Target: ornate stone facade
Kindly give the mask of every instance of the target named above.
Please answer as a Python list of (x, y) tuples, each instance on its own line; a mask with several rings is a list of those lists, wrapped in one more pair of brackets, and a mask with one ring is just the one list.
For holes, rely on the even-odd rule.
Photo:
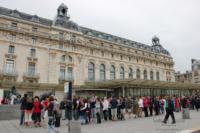
[(84, 85), (85, 81), (113, 80), (118, 79), (137, 78), (149, 80), (156, 80), (173, 82), (175, 81), (174, 70), (174, 64), (173, 59), (168, 51), (162, 47), (159, 41), (159, 38), (155, 37), (152, 40), (152, 45), (148, 45), (126, 39), (94, 30), (79, 26), (68, 18), (68, 8), (62, 3), (58, 8), (57, 13), (57, 17), (53, 20), (46, 19), (33, 15), (26, 14), (18, 11), (0, 7), (0, 79), (2, 80), (16, 82), (43, 83), (50, 83), (57, 84), (72, 80), (75, 86)]

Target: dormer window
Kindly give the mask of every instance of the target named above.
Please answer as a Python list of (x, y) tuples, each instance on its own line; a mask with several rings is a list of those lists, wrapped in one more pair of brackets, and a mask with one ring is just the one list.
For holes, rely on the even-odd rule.
[(37, 28), (36, 27), (32, 27), (32, 31), (35, 32), (37, 32)]
[(17, 23), (13, 22), (11, 23), (11, 27), (16, 28), (17, 28)]

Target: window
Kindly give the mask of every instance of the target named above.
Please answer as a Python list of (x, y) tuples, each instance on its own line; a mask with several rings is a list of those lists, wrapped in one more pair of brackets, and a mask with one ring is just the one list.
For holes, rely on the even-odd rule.
[(63, 49), (64, 47), (63, 43), (61, 41), (59, 44), (59, 49)]
[(61, 31), (59, 34), (59, 39), (62, 40), (63, 40), (63, 33)]
[(13, 42), (17, 41), (16, 40), (16, 35), (15, 34), (11, 34), (10, 36), (10, 40)]
[(160, 80), (160, 76), (159, 72), (156, 72), (156, 79), (159, 80)]
[(16, 28), (17, 28), (17, 23), (13, 22), (11, 25), (11, 27)]
[(15, 50), (15, 46), (11, 45), (10, 44), (8, 51), (8, 53), (12, 54), (12, 52), (13, 54)]
[(105, 66), (106, 65), (102, 64), (100, 66), (100, 80), (105, 80)]
[(66, 58), (65, 54), (64, 56), (63, 54), (61, 57), (61, 62), (65, 62)]
[(131, 61), (131, 57), (128, 57), (129, 61)]
[(120, 60), (123, 60), (123, 56), (121, 54), (120, 56)]
[(36, 55), (36, 49), (30, 49), (30, 55), (31, 57), (35, 57)]
[(88, 65), (88, 80), (91, 81), (95, 80), (95, 70), (94, 65), (91, 61)]
[(65, 67), (62, 67), (61, 65), (60, 69), (59, 78), (60, 80), (64, 80), (65, 78)]
[(125, 78), (124, 67), (120, 67), (120, 79), (124, 79)]
[(136, 78), (139, 79), (140, 79), (140, 69), (137, 69), (136, 72)]
[(37, 40), (36, 36), (35, 38), (34, 36), (32, 39), (32, 44), (36, 44)]
[(74, 61), (73, 60), (71, 56), (68, 56), (68, 61), (70, 62)]
[(14, 67), (14, 61), (12, 60), (7, 60), (6, 62), (5, 71), (6, 73), (11, 74), (13, 73)]
[(113, 80), (115, 79), (115, 66), (113, 64), (110, 69), (110, 79)]
[(147, 70), (144, 70), (144, 74), (143, 72), (144, 76), (144, 79), (147, 80)]
[(128, 71), (129, 78), (133, 78), (133, 69), (131, 68), (129, 68), (129, 73)]
[(68, 67), (67, 72), (67, 76), (68, 78), (67, 79), (71, 81), (72, 79), (73, 81), (73, 68), (72, 67)]
[(90, 49), (90, 54), (93, 55), (93, 51), (94, 50)]
[(114, 58), (114, 54), (111, 54), (111, 57)]
[(26, 74), (34, 76), (35, 74), (35, 63), (30, 62), (28, 65), (28, 73)]
[(37, 32), (37, 28), (36, 27), (32, 27), (32, 31), (35, 32)]
[(150, 71), (150, 80), (154, 80), (154, 75), (153, 71)]

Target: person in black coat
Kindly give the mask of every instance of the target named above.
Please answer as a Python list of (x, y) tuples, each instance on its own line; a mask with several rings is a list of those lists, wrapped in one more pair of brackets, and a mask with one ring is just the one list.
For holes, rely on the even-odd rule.
[(24, 94), (24, 96), (21, 100), (20, 103), (21, 101), (20, 111), (21, 109), (20, 118), (20, 125), (23, 125), (24, 123), (24, 119), (26, 106), (27, 96), (27, 94)]
[(169, 96), (168, 96), (166, 100), (166, 113), (163, 123), (165, 123), (166, 124), (169, 117), (170, 115), (172, 119), (172, 124), (175, 124), (176, 123), (173, 111), (174, 111), (174, 107), (173, 102)]

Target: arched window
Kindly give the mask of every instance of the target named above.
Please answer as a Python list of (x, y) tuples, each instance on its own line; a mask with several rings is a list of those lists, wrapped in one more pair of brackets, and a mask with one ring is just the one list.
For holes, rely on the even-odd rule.
[(115, 79), (115, 66), (113, 64), (110, 69), (110, 79), (113, 80)]
[(105, 80), (105, 66), (106, 65), (102, 64), (100, 66), (100, 80)]
[(95, 72), (94, 63), (90, 62), (88, 65), (88, 80), (91, 81), (95, 80)]
[(144, 70), (144, 74), (143, 72), (144, 76), (144, 79), (147, 80), (147, 70)]
[(140, 79), (140, 69), (137, 69), (136, 72), (136, 78), (139, 79)]
[(150, 71), (150, 79), (153, 80), (154, 80), (154, 75), (153, 71)]
[(129, 68), (129, 73), (128, 71), (129, 78), (133, 78), (133, 69), (131, 68)]
[(61, 56), (61, 61), (64, 62), (65, 62), (66, 58), (66, 56), (64, 55)]
[(71, 56), (68, 56), (68, 61), (70, 62), (74, 61), (73, 60)]
[(125, 78), (124, 67), (120, 67), (120, 79), (124, 79)]
[(156, 72), (156, 80), (160, 80), (160, 76), (159, 72)]

